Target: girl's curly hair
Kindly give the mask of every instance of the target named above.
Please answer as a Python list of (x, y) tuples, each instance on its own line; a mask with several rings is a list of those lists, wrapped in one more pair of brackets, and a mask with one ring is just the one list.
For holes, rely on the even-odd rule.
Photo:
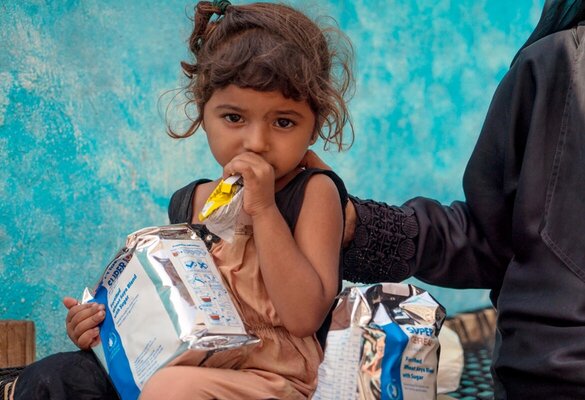
[[(339, 150), (350, 147), (353, 141), (353, 130), (346, 103), (345, 97), (353, 87), (353, 78), (350, 66), (353, 58), (353, 49), (347, 37), (334, 27), (322, 28), (302, 13), (286, 5), (270, 3), (258, 3), (236, 6), (224, 1), (216, 2), (200, 1), (195, 8), (194, 28), (189, 40), (189, 47), (194, 57), (194, 62), (181, 62), (182, 68), (189, 81), (185, 89), (187, 100), (185, 107), (195, 103), (198, 113), (185, 132), (179, 134), (168, 126), (168, 134), (175, 138), (184, 138), (192, 135), (199, 127), (203, 119), (204, 106), (215, 91), (233, 84), (241, 88), (249, 88), (260, 91), (279, 91), (286, 97), (298, 101), (306, 100), (316, 116), (316, 131), (325, 142), (324, 149), (333, 142)], [(348, 145), (343, 140), (343, 126), (350, 124), (351, 138)]]

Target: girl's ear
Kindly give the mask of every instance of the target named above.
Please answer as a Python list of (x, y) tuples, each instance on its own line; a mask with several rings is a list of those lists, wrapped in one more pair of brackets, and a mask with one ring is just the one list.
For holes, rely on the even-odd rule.
[(199, 107), (198, 105), (197, 110), (198, 114), (198, 118), (200, 121), (200, 125), (199, 125), (203, 130), (205, 133), (206, 135), (207, 133), (205, 126), (204, 120), (205, 122), (204, 114), (205, 104), (202, 105), (204, 106)]
[(319, 136), (317, 131), (314, 131), (309, 144), (311, 145), (315, 144), (317, 140), (319, 137)]
[(325, 119), (321, 117), (317, 114), (315, 114), (315, 121), (314, 130), (311, 138), (310, 145), (311, 145), (315, 144), (319, 137), (319, 133), (324, 124), (325, 120)]

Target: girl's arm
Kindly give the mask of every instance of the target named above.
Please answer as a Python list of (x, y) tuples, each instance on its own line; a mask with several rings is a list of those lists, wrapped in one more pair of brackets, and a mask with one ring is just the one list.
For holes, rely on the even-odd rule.
[(307, 184), (303, 204), (293, 237), (287, 224), (275, 205), (253, 217), (254, 236), (261, 270), (268, 293), (277, 311), (287, 330), (296, 336), (303, 337), (311, 335), (317, 331), (331, 307), (337, 292), (339, 268), (339, 258), (343, 227), (343, 218), (339, 193), (333, 181), (325, 175), (314, 175)]
[(300, 337), (310, 336), (317, 331), (331, 307), (337, 292), (339, 268), (339, 257), (343, 227), (343, 217), (339, 193), (333, 181), (325, 175), (314, 175), (308, 182), (305, 189), (304, 199), (295, 230), (294, 237), (275, 202), (274, 191), (274, 172), (271, 166), (258, 155), (251, 153), (245, 153), (236, 157), (224, 167), (224, 174), (239, 173), (244, 177), (244, 210), (251, 216), (260, 266), (267, 291), (285, 328), (294, 335)]

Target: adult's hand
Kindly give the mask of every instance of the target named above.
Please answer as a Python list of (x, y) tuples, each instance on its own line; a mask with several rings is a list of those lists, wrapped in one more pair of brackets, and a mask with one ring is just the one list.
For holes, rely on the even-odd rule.
[(311, 150), (307, 150), (307, 151), (300, 163), (300, 166), (306, 168), (317, 168), (327, 170), (332, 170), (332, 168), (321, 159), (316, 153)]

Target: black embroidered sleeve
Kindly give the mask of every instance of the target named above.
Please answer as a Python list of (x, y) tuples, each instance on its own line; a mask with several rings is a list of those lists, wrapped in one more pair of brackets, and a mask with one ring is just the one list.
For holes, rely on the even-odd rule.
[(414, 259), (419, 228), (413, 209), (407, 206), (397, 207), (370, 200), (363, 200), (350, 196), (356, 210), (357, 216), (354, 239), (344, 251), (343, 257), (344, 279), (353, 282), (371, 283), (378, 282), (399, 282), (412, 275), (411, 269)]

